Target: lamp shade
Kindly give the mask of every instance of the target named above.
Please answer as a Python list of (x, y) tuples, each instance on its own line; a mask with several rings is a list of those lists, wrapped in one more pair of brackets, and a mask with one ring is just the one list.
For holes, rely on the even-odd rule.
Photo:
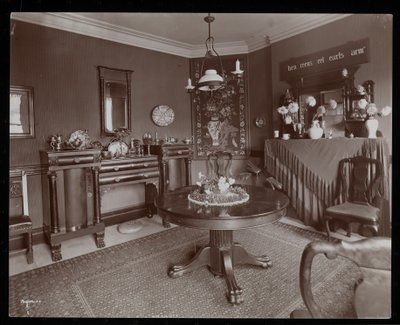
[(199, 90), (204, 91), (211, 91), (216, 90), (222, 87), (224, 79), (218, 74), (216, 70), (212, 69), (210, 69), (205, 71), (205, 73), (200, 79), (198, 83), (198, 86)]

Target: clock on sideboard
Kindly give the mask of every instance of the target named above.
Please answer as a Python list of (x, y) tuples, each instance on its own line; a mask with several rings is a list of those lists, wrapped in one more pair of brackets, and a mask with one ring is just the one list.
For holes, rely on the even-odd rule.
[(171, 124), (174, 120), (175, 115), (173, 109), (166, 105), (159, 105), (154, 108), (152, 112), (152, 119), (155, 124), (159, 126), (167, 126)]

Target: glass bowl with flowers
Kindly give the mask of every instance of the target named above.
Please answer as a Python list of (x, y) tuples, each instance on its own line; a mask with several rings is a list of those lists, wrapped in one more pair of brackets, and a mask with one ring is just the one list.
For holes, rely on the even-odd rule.
[(249, 200), (249, 195), (243, 187), (235, 184), (235, 178), (220, 176), (220, 177), (205, 175), (200, 172), (199, 171), (197, 185), (195, 189), (189, 193), (188, 198), (189, 201), (200, 205), (215, 206), (229, 206), (244, 203)]

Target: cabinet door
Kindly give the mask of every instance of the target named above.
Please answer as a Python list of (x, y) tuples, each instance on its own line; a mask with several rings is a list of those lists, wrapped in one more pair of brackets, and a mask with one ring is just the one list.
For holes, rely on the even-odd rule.
[(175, 159), (170, 159), (168, 162), (168, 175), (166, 175), (167, 183), (167, 191), (171, 191), (184, 186), (186, 185), (186, 181), (185, 174), (186, 176), (185, 167), (185, 162), (184, 158), (179, 158)]
[(69, 231), (73, 231), (93, 224), (93, 195), (90, 168), (76, 168), (74, 169), (67, 169), (63, 171), (64, 195), (64, 202), (65, 206), (64, 211), (66, 230)]

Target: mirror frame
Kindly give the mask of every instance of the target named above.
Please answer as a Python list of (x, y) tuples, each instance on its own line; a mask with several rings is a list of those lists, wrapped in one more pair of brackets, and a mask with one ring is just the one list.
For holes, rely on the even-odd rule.
[[(319, 93), (322, 91), (338, 89), (342, 89), (343, 109), (343, 117), (345, 124), (348, 120), (349, 112), (352, 109), (350, 105), (350, 94), (353, 88), (354, 76), (355, 72), (359, 69), (359, 66), (351, 66), (347, 68), (348, 72), (348, 76), (346, 79), (342, 74), (342, 69), (333, 70), (307, 76), (291, 81), (290, 84), (292, 87), (295, 97), (298, 101), (301, 106), (300, 97), (307, 93)], [(302, 107), (299, 108), (299, 120), (304, 123), (306, 118), (305, 114), (306, 110)], [(345, 128), (345, 132), (347, 136), (347, 131)]]
[(125, 83), (126, 89), (126, 96), (127, 104), (126, 102), (127, 114), (127, 120), (125, 126), (116, 126), (116, 128), (121, 127), (126, 127), (131, 131), (131, 78), (132, 70), (127, 70), (107, 67), (105, 66), (98, 66), (100, 85), (100, 98), (101, 120), (101, 132), (102, 136), (115, 136), (115, 132), (111, 132), (106, 129), (105, 112), (105, 85), (107, 81), (116, 81), (120, 82)]

